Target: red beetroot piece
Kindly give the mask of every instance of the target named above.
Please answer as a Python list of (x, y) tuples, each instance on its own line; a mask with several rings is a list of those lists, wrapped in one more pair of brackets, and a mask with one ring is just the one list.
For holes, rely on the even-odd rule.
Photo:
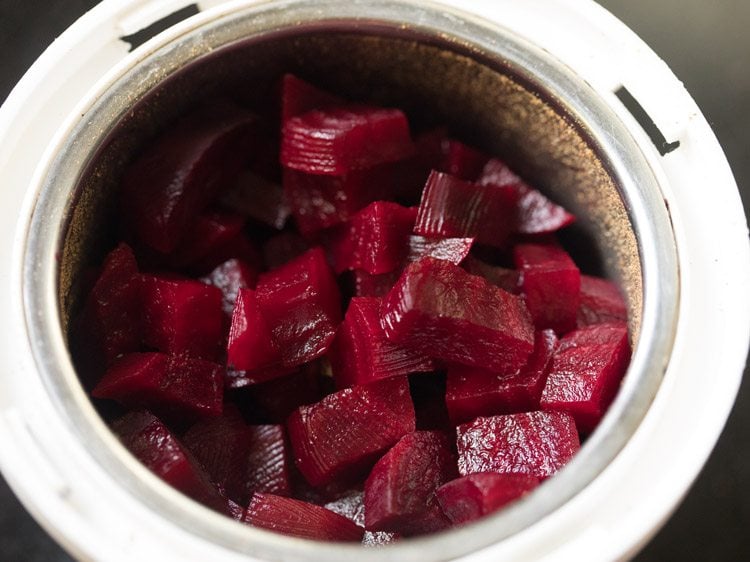
[(564, 334), (575, 327), (580, 295), (580, 273), (576, 265), (564, 249), (553, 245), (527, 244), (517, 244), (513, 250), (513, 256), (516, 267), (520, 270), (522, 292), (537, 329), (551, 328), (559, 334)]
[(289, 368), (309, 362), (325, 353), (334, 337), (336, 329), (341, 319), (341, 308), (339, 291), (321, 248), (314, 248), (275, 270), (262, 274), (258, 281), (256, 290), (240, 289), (232, 321), (228, 346), (228, 362), (238, 369), (250, 371), (267, 369), (278, 366)]
[(528, 411), (539, 409), (540, 398), (546, 381), (549, 368), (557, 343), (557, 338), (551, 329), (536, 333), (534, 350), (525, 366), (515, 371), (498, 373), (475, 367), (459, 366), (449, 366), (447, 373), (445, 400), (451, 421), (455, 424), (468, 422), (479, 416), (488, 416)]
[(401, 110), (361, 106), (350, 106), (311, 111), (288, 119), (283, 123), (280, 160), (284, 167), (311, 174), (340, 176), (355, 170), (367, 169), (382, 164), (402, 160), (412, 155), (414, 150), (410, 135), (407, 118)]
[(513, 269), (509, 269), (499, 266), (491, 265), (473, 256), (469, 255), (463, 263), (464, 269), (473, 275), (481, 276), (490, 283), (508, 292), (515, 294), (520, 294), (520, 276), (518, 271)]
[(176, 489), (208, 507), (226, 514), (229, 506), (226, 499), (222, 497), (217, 489), (210, 481), (208, 476), (187, 450), (160, 420), (146, 410), (130, 413), (115, 421), (110, 427), (124, 445), (137, 459), (157, 476)]
[(435, 491), (437, 498), (443, 511), (453, 524), (461, 524), (469, 522), (494, 512), (526, 494), (539, 485), (539, 479), (533, 476), (518, 474), (477, 473), (464, 476), (443, 485)]
[(364, 495), (365, 511), (365, 527), (369, 530), (394, 532), (407, 535), (438, 531), (449, 526), (449, 522), (440, 508), (434, 492), (437, 488), (457, 476), (455, 459), (451, 451), (448, 438), (441, 432), (420, 432), (407, 434), (376, 463), (365, 483)]
[(477, 182), (479, 185), (499, 187), (509, 186), (516, 192), (517, 196), (513, 230), (517, 233), (526, 234), (542, 234), (554, 232), (570, 224), (575, 221), (575, 216), (569, 213), (562, 207), (554, 203), (541, 193), (524, 182), (501, 160), (493, 158), (487, 162)]
[[(364, 528), (365, 524), (364, 495), (364, 491), (356, 490), (336, 500), (326, 503), (324, 507), (352, 521), (359, 526)], [(363, 546), (378, 546), (391, 543), (397, 540), (399, 537), (396, 533), (365, 531), (362, 541)]]
[(532, 412), (478, 418), (472, 422), (457, 427), (458, 469), (461, 476), (484, 472), (524, 474), (544, 479), (554, 474), (568, 462), (580, 447), (578, 435), (573, 418), (565, 413), (536, 411)]
[(139, 241), (164, 255), (176, 248), (196, 217), (228, 182), (237, 175), (250, 154), (251, 138), (255, 116), (229, 103), (215, 103), (201, 108), (181, 120), (156, 139), (127, 170), (122, 184), (121, 199), (126, 225), (136, 236)]
[(273, 236), (264, 242), (262, 249), (263, 259), (265, 264), (268, 269), (274, 269), (303, 254), (311, 248), (310, 244), (302, 237), (294, 231), (285, 231)]
[(358, 211), (374, 201), (388, 198), (394, 184), (394, 167), (387, 163), (367, 170), (355, 170), (346, 174), (335, 176), (310, 174), (290, 169), (283, 169), (283, 183), (284, 195), (300, 232), (307, 237), (323, 229), (346, 221)]
[(288, 432), (295, 456), (296, 465), (310, 484), (317, 486), (337, 479), (344, 480), (356, 476), (369, 469), (378, 457), (404, 435), (415, 430), (415, 417), (406, 377), (393, 377), (366, 385), (339, 391), (326, 397), (316, 404), (301, 407), (292, 414), (287, 422)]
[(521, 299), (489, 284), (480, 277), (470, 275), (458, 266), (441, 260), (425, 258), (408, 266), (396, 284), (383, 300), (381, 312), (381, 323), (388, 339), (405, 347), (454, 363), (482, 367), (498, 371), (518, 369), (524, 365), (533, 349), (534, 332), (528, 312)]
[(541, 399), (541, 407), (545, 410), (566, 412), (573, 416), (580, 431), (587, 433), (595, 428), (612, 400), (629, 363), (630, 353), (626, 323), (608, 323), (589, 326), (571, 332), (562, 339), (555, 354), (548, 378)]
[(152, 275), (142, 274), (141, 279), (142, 286), (143, 342), (148, 346), (166, 353), (187, 355), (193, 357), (209, 360), (217, 359), (223, 338), (222, 292), (217, 288), (197, 281), (186, 279), (174, 279)]
[(413, 351), (387, 339), (380, 324), (380, 315), (381, 299), (376, 297), (354, 297), (349, 304), (344, 321), (339, 328), (335, 339), (329, 351), (331, 367), (337, 388), (343, 388), (368, 383), (380, 379), (417, 372), (431, 371), (434, 367), (432, 359), (422, 353)]
[(221, 201), (223, 206), (254, 220), (278, 230), (283, 228), (291, 212), (290, 208), (285, 199), (282, 187), (279, 183), (272, 182), (246, 169), (238, 177), (229, 189), (222, 194)]
[(131, 353), (124, 356), (112, 365), (91, 394), (97, 398), (106, 398), (115, 400), (129, 408), (147, 408), (163, 418), (176, 422), (191, 421), (202, 417), (219, 415), (222, 411), (223, 385), (223, 366), (214, 363), (184, 356), (167, 355), (160, 353)]
[(105, 259), (100, 273), (86, 300), (78, 329), (76, 342), (80, 356), (97, 365), (110, 364), (122, 354), (139, 350), (141, 341), (141, 278), (138, 274), (138, 267), (132, 251), (126, 244), (120, 243)]
[(454, 139), (447, 138), (443, 140), (441, 147), (442, 157), (441, 161), (439, 165), (439, 170), (463, 180), (470, 181), (475, 181), (482, 172), (485, 165), (489, 159), (487, 155), (476, 149)]
[(231, 318), (237, 298), (240, 289), (254, 287), (258, 274), (256, 270), (247, 263), (237, 259), (231, 259), (219, 265), (205, 277), (201, 279), (204, 283), (214, 286), (222, 292), (222, 309), (225, 315)]
[(314, 540), (360, 542), (365, 530), (346, 518), (322, 507), (298, 500), (264, 493), (255, 493), (249, 502), (242, 521), (247, 524), (287, 535)]
[(581, 328), (589, 325), (612, 322), (627, 322), (627, 308), (622, 295), (617, 285), (605, 279), (585, 275), (581, 275), (580, 302), (577, 314), (577, 327)]
[(474, 237), (480, 243), (501, 247), (505, 244), (512, 229), (516, 197), (514, 190), (504, 187), (483, 187), (444, 173), (433, 172), (426, 183), (420, 203), (414, 232), (425, 236), (442, 237)]
[(281, 106), (282, 124), (292, 117), (301, 115), (315, 109), (323, 109), (331, 107), (340, 106), (344, 104), (342, 99), (316, 87), (309, 83), (291, 74), (286, 73), (282, 79)]
[(213, 481), (224, 488), (228, 497), (239, 504), (245, 505), (254, 492), (263, 492), (286, 496), (291, 495), (290, 474), (291, 458), (285, 440), (284, 428), (280, 425), (247, 425), (234, 407), (226, 407), (222, 416), (199, 422), (191, 427), (184, 436), (183, 442), (207, 471)]
[(179, 268), (199, 263), (204, 258), (222, 248), (236, 238), (242, 232), (245, 222), (243, 217), (234, 213), (213, 211), (198, 216), (191, 225), (190, 229), (186, 232), (177, 248), (168, 255), (158, 257), (158, 263), (163, 266), (167, 265), (172, 268)]
[(409, 238), (409, 249), (406, 262), (410, 263), (426, 257), (430, 257), (450, 262), (457, 265), (461, 263), (468, 256), (474, 241), (474, 238), (440, 238), (411, 235)]
[(416, 217), (416, 209), (403, 207), (395, 203), (384, 201), (376, 201), (360, 211), (345, 224), (331, 234), (330, 249), (335, 272), (340, 273), (346, 270), (363, 270), (371, 274), (381, 274), (390, 272), (398, 268), (406, 257), (409, 249), (409, 239)]

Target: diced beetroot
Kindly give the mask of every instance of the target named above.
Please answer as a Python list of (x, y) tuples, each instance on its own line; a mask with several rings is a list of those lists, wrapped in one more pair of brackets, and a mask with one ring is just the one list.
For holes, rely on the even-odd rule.
[(518, 244), (513, 249), (514, 262), (521, 273), (521, 286), (524, 297), (537, 329), (553, 329), (559, 334), (564, 334), (575, 327), (580, 295), (580, 273), (576, 265), (564, 249), (554, 245)]
[(237, 175), (250, 152), (250, 136), (256, 117), (244, 110), (227, 103), (218, 103), (199, 109), (180, 121), (160, 136), (127, 170), (122, 184), (121, 199), (124, 216), (128, 226), (142, 243), (166, 255), (176, 248), (196, 217), (226, 184)]
[(303, 254), (310, 249), (310, 245), (307, 241), (294, 231), (286, 231), (275, 235), (268, 239), (262, 246), (263, 259), (268, 269), (274, 269)]
[[(364, 528), (365, 523), (364, 500), (364, 492), (356, 490), (334, 501), (326, 503), (324, 507), (352, 521), (359, 526)], [(378, 546), (392, 543), (400, 537), (396, 533), (365, 531), (362, 541), (363, 546)]]
[(517, 196), (513, 189), (505, 187), (481, 186), (444, 173), (432, 172), (424, 189), (418, 211), (414, 232), (425, 236), (442, 237), (474, 237), (480, 243), (501, 247), (505, 244), (513, 226), (513, 217)]
[(232, 210), (278, 230), (283, 228), (291, 212), (290, 208), (285, 199), (283, 190), (280, 184), (270, 181), (250, 171), (246, 170), (240, 174), (233, 184), (221, 197), (222, 204)]
[(469, 254), (474, 241), (474, 238), (442, 238), (426, 237), (412, 234), (409, 238), (409, 251), (406, 260), (407, 264), (426, 257), (430, 257), (450, 262), (457, 265), (461, 263)]
[(264, 492), (287, 496), (291, 493), (289, 469), (292, 461), (285, 440), (284, 428), (280, 425), (268, 425), (250, 426), (246, 424), (237, 410), (230, 407), (219, 417), (199, 422), (191, 427), (184, 436), (184, 443), (207, 471), (214, 482), (223, 487), (229, 498), (245, 506), (253, 492)]
[(573, 418), (565, 413), (536, 411), (532, 412), (478, 418), (472, 422), (457, 427), (458, 471), (462, 476), (483, 472), (510, 473), (530, 475), (543, 479), (552, 475), (565, 465), (580, 448), (578, 433)]
[(488, 264), (479, 259), (469, 255), (463, 264), (464, 269), (473, 275), (481, 276), (490, 283), (508, 292), (515, 294), (520, 294), (520, 276), (518, 271), (516, 270)]
[(199, 215), (193, 222), (185, 233), (178, 247), (170, 254), (161, 258), (162, 263), (167, 263), (170, 267), (177, 268), (196, 263), (206, 256), (229, 243), (242, 232), (245, 222), (243, 217), (234, 213), (215, 211)]
[(539, 234), (550, 233), (570, 224), (575, 221), (575, 216), (569, 213), (562, 207), (554, 203), (537, 190), (531, 187), (520, 179), (505, 163), (498, 159), (491, 159), (485, 166), (477, 182), (479, 185), (501, 187), (508, 186), (517, 192), (517, 202), (513, 230), (518, 233), (525, 234)]
[(445, 484), (437, 489), (436, 496), (445, 515), (455, 524), (461, 524), (469, 522), (494, 512), (531, 491), (539, 485), (539, 479), (533, 476), (518, 474), (477, 473), (461, 477)]
[(446, 374), (440, 371), (429, 373), (416, 373), (409, 376), (410, 392), (414, 406), (417, 430), (426, 431), (453, 431), (454, 425), (450, 421), (446, 405)]
[(408, 120), (401, 110), (361, 106), (352, 106), (347, 108), (341, 107), (311, 111), (289, 119), (283, 123), (280, 159), (283, 166), (310, 174), (340, 176), (356, 170), (371, 168), (380, 164), (402, 160), (412, 155), (414, 149), (410, 136)]
[(354, 296), (363, 297), (381, 297), (387, 295), (401, 275), (401, 271), (397, 270), (392, 272), (378, 275), (373, 275), (361, 270), (352, 271), (353, 279)]
[(255, 493), (248, 504), (243, 521), (250, 525), (266, 529), (287, 535), (314, 540), (361, 542), (365, 530), (344, 517), (322, 507), (298, 500), (264, 493)]
[(627, 324), (617, 323), (598, 324), (582, 328), (571, 332), (560, 341), (541, 399), (541, 407), (545, 410), (566, 412), (573, 416), (579, 429), (583, 432), (589, 432), (593, 430), (605, 412), (615, 394), (621, 379), (627, 368), (630, 357), (630, 346), (628, 341)]
[(364, 500), (365, 506), (365, 527), (369, 530), (395, 532), (406, 535), (432, 532), (448, 527), (449, 522), (438, 505), (435, 490), (441, 485), (456, 477), (456, 465), (447, 436), (439, 432), (420, 432), (406, 435), (376, 463), (365, 484)]
[(489, 159), (487, 155), (478, 150), (458, 141), (454, 139), (445, 139), (442, 144), (441, 149), (443, 156), (439, 166), (439, 170), (456, 177), (468, 181), (475, 181), (482, 172), (485, 165)]
[(78, 347), (83, 348), (78, 355), (85, 355), (93, 363), (110, 364), (122, 354), (139, 350), (141, 339), (141, 279), (138, 273), (138, 267), (132, 251), (126, 244), (120, 243), (105, 259), (100, 273), (87, 298), (81, 318), (77, 340)]
[(207, 360), (216, 360), (222, 343), (223, 333), (222, 293), (218, 288), (200, 282), (187, 279), (172, 279), (158, 276), (143, 274), (141, 280), (143, 291), (143, 340), (145, 344), (162, 352), (174, 354), (183, 354)]
[(146, 410), (128, 414), (113, 423), (111, 428), (126, 448), (143, 464), (156, 475), (176, 489), (208, 507), (225, 514), (228, 509), (227, 501), (210, 481), (208, 476), (177, 439), (161, 421)]
[(546, 381), (549, 368), (557, 343), (557, 338), (551, 329), (536, 333), (534, 350), (525, 366), (515, 371), (498, 373), (475, 367), (453, 366), (448, 369), (447, 375), (445, 400), (451, 421), (455, 424), (468, 422), (477, 417), (522, 412), (538, 409), (541, 396)]
[(376, 201), (355, 214), (350, 220), (331, 234), (330, 245), (334, 270), (338, 273), (348, 270), (363, 270), (371, 274), (381, 274), (390, 272), (399, 267), (409, 251), (409, 239), (416, 217), (416, 209), (403, 207), (395, 203), (383, 201)]
[(323, 229), (346, 221), (358, 211), (373, 201), (386, 199), (393, 187), (394, 177), (394, 169), (392, 165), (386, 164), (367, 170), (355, 170), (343, 175), (335, 176), (310, 174), (290, 169), (283, 169), (283, 186), (285, 198), (289, 205), (299, 231), (304, 235), (309, 236)]
[(585, 275), (581, 275), (580, 302), (577, 314), (577, 326), (581, 328), (589, 325), (612, 322), (627, 322), (627, 308), (622, 295), (617, 285), (605, 279)]
[(326, 483), (338, 478), (345, 479), (368, 469), (380, 455), (403, 436), (415, 430), (415, 417), (406, 377), (394, 377), (365, 385), (339, 391), (310, 406), (302, 406), (291, 415), (287, 424), (296, 464), (309, 483), (315, 486)]
[(301, 115), (315, 109), (323, 109), (342, 105), (344, 100), (327, 92), (319, 89), (307, 82), (291, 74), (286, 73), (282, 79), (281, 108), (282, 120), (282, 124), (292, 117)]
[(354, 297), (351, 301), (344, 320), (339, 329), (329, 352), (329, 357), (334, 378), (339, 389), (367, 383), (384, 378), (418, 372), (431, 371), (434, 367), (432, 359), (422, 353), (412, 351), (388, 340), (380, 324), (380, 313), (381, 299), (376, 297)]
[(293, 367), (313, 360), (325, 353), (332, 341), (341, 318), (340, 294), (333, 275), (320, 248), (315, 248), (275, 270), (262, 274), (258, 281), (256, 291), (241, 288), (233, 316), (228, 345), (228, 361), (235, 368), (248, 371), (263, 370), (280, 365), (284, 367)]
[(534, 332), (528, 312), (521, 299), (489, 284), (480, 277), (470, 275), (459, 267), (446, 261), (425, 258), (408, 266), (396, 284), (382, 302), (381, 323), (388, 338), (396, 343), (450, 362), (482, 367), (499, 371), (517, 369), (524, 365), (533, 349)]
[(204, 282), (220, 289), (222, 293), (222, 310), (226, 316), (231, 317), (237, 298), (238, 293), (241, 288), (254, 288), (257, 277), (257, 271), (248, 264), (236, 259), (231, 259), (218, 266), (202, 280)]
[(91, 393), (93, 397), (113, 399), (130, 408), (146, 408), (169, 420), (192, 420), (203, 417), (219, 415), (222, 410), (223, 386), (223, 367), (217, 364), (184, 356), (173, 356), (160, 353), (132, 353), (124, 356), (114, 363)]

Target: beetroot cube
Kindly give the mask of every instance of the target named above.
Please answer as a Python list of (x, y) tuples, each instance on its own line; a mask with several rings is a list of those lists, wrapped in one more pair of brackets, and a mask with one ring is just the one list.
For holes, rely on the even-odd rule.
[(413, 149), (407, 118), (400, 110), (360, 106), (352, 106), (315, 110), (289, 119), (283, 124), (280, 160), (285, 167), (311, 174), (340, 176), (355, 170), (367, 169), (383, 163), (394, 162), (411, 156)]
[(518, 184), (524, 182), (505, 162), (497, 158), (492, 158), (487, 160), (476, 181), (480, 185), (485, 186), (489, 185), (500, 186), (505, 186)]
[(363, 270), (371, 274), (387, 273), (396, 269), (406, 257), (409, 249), (409, 237), (413, 228), (417, 209), (403, 207), (395, 203), (378, 201), (369, 205), (357, 213), (346, 225), (342, 225), (331, 237), (330, 244), (334, 268), (337, 273), (354, 269)]
[(594, 324), (613, 322), (625, 322), (627, 318), (627, 308), (622, 295), (617, 285), (605, 279), (585, 275), (581, 275), (580, 303), (577, 315), (577, 324), (579, 328)]
[[(364, 527), (365, 523), (364, 498), (364, 492), (356, 490), (336, 500), (326, 503), (324, 507), (352, 521), (360, 527)], [(362, 541), (363, 546), (378, 546), (394, 542), (399, 537), (396, 533), (365, 531)]]
[(285, 199), (282, 187), (279, 183), (272, 182), (250, 171), (246, 170), (241, 173), (232, 185), (221, 197), (221, 203), (232, 210), (278, 230), (283, 228), (291, 212), (290, 208)]
[(282, 123), (293, 117), (303, 114), (315, 109), (323, 109), (342, 105), (344, 102), (338, 97), (319, 89), (307, 82), (291, 74), (285, 74), (282, 79), (281, 105)]
[(431, 371), (434, 367), (430, 357), (401, 346), (388, 340), (380, 324), (380, 313), (381, 299), (376, 297), (354, 297), (351, 301), (344, 320), (338, 331), (329, 353), (332, 371), (338, 389), (371, 382), (379, 379), (416, 372)]
[(203, 258), (216, 251), (232, 241), (242, 232), (245, 222), (243, 217), (234, 213), (222, 212), (210, 212), (197, 217), (182, 239), (179, 245), (172, 253), (165, 257), (164, 262), (171, 266), (176, 268), (197, 263)]
[(409, 263), (416, 261), (425, 257), (430, 257), (450, 262), (457, 265), (461, 263), (469, 254), (474, 241), (474, 238), (437, 238), (414, 235), (409, 236), (409, 251), (406, 260)]
[(197, 281), (182, 279), (172, 279), (158, 276), (143, 274), (141, 278), (143, 290), (143, 340), (146, 345), (166, 353), (187, 355), (208, 360), (216, 360), (223, 338), (222, 292), (218, 289)]
[(376, 463), (365, 483), (365, 526), (368, 530), (397, 532), (406, 535), (437, 531), (450, 525), (438, 505), (435, 491), (438, 487), (456, 476), (456, 465), (448, 438), (441, 432), (420, 432), (407, 434)]
[(468, 422), (477, 417), (520, 412), (538, 409), (541, 395), (546, 381), (550, 363), (557, 344), (557, 338), (552, 330), (546, 330), (536, 334), (534, 350), (525, 366), (515, 371), (499, 373), (488, 371), (480, 368), (463, 366), (451, 366), (447, 373), (445, 400), (451, 421), (455, 424)]
[(415, 427), (415, 418), (406, 377), (393, 377), (365, 385), (339, 391), (310, 406), (302, 406), (289, 417), (287, 427), (297, 466), (309, 483), (315, 486), (335, 480), (355, 476), (368, 469), (380, 455), (404, 435), (413, 431)]
[(219, 512), (226, 513), (228, 509), (228, 503), (210, 481), (209, 477), (190, 454), (162, 422), (146, 410), (128, 414), (113, 423), (111, 427), (122, 443), (137, 459), (157, 476), (176, 489), (197, 501)]
[(490, 283), (508, 292), (515, 294), (520, 294), (520, 276), (518, 271), (516, 270), (488, 264), (481, 260), (470, 255), (463, 264), (464, 269), (473, 275), (481, 276)]
[(472, 181), (476, 180), (482, 171), (489, 158), (488, 156), (480, 151), (454, 139), (446, 139), (442, 142), (441, 151), (443, 156), (439, 166), (439, 170), (463, 180)]
[(505, 187), (481, 186), (444, 173), (432, 172), (424, 189), (420, 203), (414, 232), (425, 236), (444, 237), (474, 237), (480, 243), (501, 247), (505, 244), (512, 229), (514, 211), (517, 197), (513, 189)]
[(615, 394), (621, 379), (627, 368), (631, 356), (626, 323), (609, 323), (589, 326), (571, 332), (560, 341), (541, 399), (541, 406), (543, 410), (568, 412), (576, 420), (576, 424), (582, 432), (589, 432), (593, 430), (605, 412)]
[(450, 362), (482, 367), (499, 371), (517, 369), (524, 365), (533, 349), (534, 332), (528, 312), (521, 299), (489, 284), (481, 278), (469, 274), (459, 267), (446, 261), (425, 258), (409, 265), (382, 303), (381, 321), (388, 340)]
[[(252, 373), (241, 373), (247, 384), (251, 384), (279, 376), (284, 370), (278, 368), (281, 363), (281, 353), (272, 335), (271, 327), (263, 316), (256, 290), (240, 287), (233, 312), (227, 347), (227, 359), (229, 367)], [(253, 375), (257, 370), (260, 374)]]
[(197, 216), (216, 195), (240, 170), (250, 151), (249, 137), (256, 119), (252, 114), (229, 104), (212, 104), (187, 116), (161, 135), (127, 170), (122, 185), (121, 199), (125, 221), (140, 241), (164, 255), (175, 249)]
[(580, 295), (580, 272), (571, 258), (562, 248), (552, 245), (528, 244), (519, 244), (513, 248), (513, 256), (516, 266), (521, 272), (521, 282), (522, 292), (537, 329), (553, 329), (559, 334), (563, 334), (575, 327)]
[(172, 356), (160, 353), (132, 353), (122, 357), (112, 365), (92, 392), (93, 397), (113, 399), (130, 408), (146, 408), (156, 412), (159, 416), (173, 420), (191, 420), (207, 416), (219, 415), (222, 410), (223, 386), (223, 367), (217, 364), (184, 356)]
[(346, 221), (358, 211), (373, 201), (385, 199), (392, 189), (394, 178), (394, 168), (390, 165), (382, 165), (368, 170), (355, 170), (339, 176), (315, 175), (289, 169), (283, 170), (283, 186), (285, 198), (289, 205), (299, 231), (304, 235), (311, 235), (323, 229)]
[(245, 262), (237, 259), (231, 259), (219, 265), (205, 277), (201, 280), (204, 282), (218, 288), (222, 294), (222, 309), (225, 315), (231, 318), (237, 298), (240, 289), (254, 287), (257, 276), (257, 271)]
[(247, 462), (244, 490), (248, 495), (255, 491), (273, 493), (279, 495), (291, 495), (291, 474), (292, 460), (283, 425), (256, 425), (250, 427), (250, 434), (251, 438), (246, 446)]
[(346, 518), (320, 506), (294, 499), (263, 493), (255, 493), (249, 502), (243, 518), (243, 522), (253, 526), (266, 529), (287, 535), (314, 540), (361, 542), (365, 530)]
[(265, 264), (268, 269), (274, 269), (303, 254), (311, 248), (310, 244), (301, 236), (293, 231), (286, 231), (275, 235), (265, 241), (262, 247), (262, 253)]
[(461, 524), (469, 522), (491, 513), (528, 493), (539, 485), (539, 479), (533, 476), (522, 474), (477, 473), (464, 476), (443, 485), (436, 490), (436, 496), (446, 516), (455, 524)]
[(565, 465), (580, 448), (578, 434), (573, 418), (565, 413), (536, 411), (532, 412), (478, 418), (472, 422), (457, 427), (458, 468), (462, 476), (483, 472), (510, 473), (530, 475), (543, 479), (552, 475)]

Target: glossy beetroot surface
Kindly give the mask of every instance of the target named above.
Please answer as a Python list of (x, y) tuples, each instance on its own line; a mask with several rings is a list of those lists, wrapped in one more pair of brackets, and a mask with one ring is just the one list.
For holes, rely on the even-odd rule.
[(137, 153), (125, 173), (120, 193), (122, 213), (110, 250), (82, 281), (81, 309), (70, 333), (75, 361), (86, 387), (124, 445), (156, 475), (192, 498), (247, 525), (314, 540), (347, 541), (375, 546), (464, 524), (494, 512), (526, 494), (565, 465), (601, 419), (619, 387), (630, 357), (625, 301), (614, 283), (580, 270), (555, 235), (575, 218), (520, 176), (503, 160), (453, 136), (443, 127), (419, 130), (402, 110), (352, 103), (289, 74), (280, 77), (276, 110), (246, 109), (224, 100), (196, 107)]

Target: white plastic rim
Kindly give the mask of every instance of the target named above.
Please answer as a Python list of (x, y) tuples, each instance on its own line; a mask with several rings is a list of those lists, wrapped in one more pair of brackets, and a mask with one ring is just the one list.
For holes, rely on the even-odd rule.
[[(593, 483), (554, 513), (508, 539), (468, 556), (473, 560), (605, 560), (623, 558), (635, 552), (655, 533), (684, 495), (708, 457), (729, 414), (740, 383), (750, 337), (750, 257), (745, 216), (731, 172), (715, 136), (690, 96), (669, 69), (631, 30), (591, 0), (494, 0), (490, 1), (442, 0), (443, 4), (500, 24), (552, 54), (594, 89), (608, 104), (638, 143), (661, 184), (673, 225), (681, 271), (680, 308), (673, 355), (652, 406), (625, 448)], [(0, 307), (4, 313), (0, 355), (3, 359), (0, 398), (0, 466), (5, 477), (31, 513), (73, 555), (83, 559), (248, 560), (248, 556), (229, 551), (159, 517), (120, 488), (89, 455), (86, 446), (64, 427), (40, 378), (30, 350), (21, 295), (22, 265), (27, 231), (46, 165), (91, 102), (88, 93), (108, 84), (126, 68), (179, 35), (217, 17), (258, 2), (249, 0), (197, 2), (201, 13), (165, 31), (131, 53), (120, 39), (189, 4), (190, 0), (105, 0), (57, 39), (27, 73), (0, 110), (0, 165), (4, 180), (0, 203)], [(623, 84), (643, 106), (668, 141), (680, 141), (679, 148), (662, 157), (644, 131), (613, 93)]]

